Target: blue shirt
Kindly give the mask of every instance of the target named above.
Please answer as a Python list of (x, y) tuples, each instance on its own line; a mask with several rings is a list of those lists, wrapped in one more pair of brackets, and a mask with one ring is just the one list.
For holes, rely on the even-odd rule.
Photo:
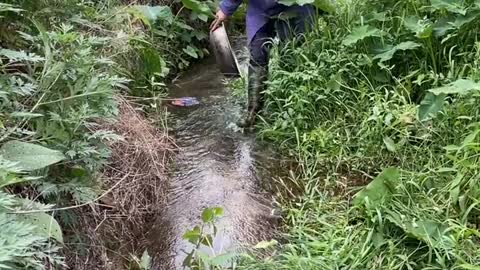
[[(301, 16), (306, 16), (314, 11), (311, 5), (300, 6), (296, 5), (290, 6), (281, 5), (277, 0), (250, 0), (247, 8), (246, 19), (247, 37), (249, 44), (259, 29), (265, 25), (272, 16), (276, 16), (283, 12), (294, 12)], [(231, 16), (238, 8), (242, 4), (243, 0), (222, 0), (220, 4), (220, 8), (227, 16)]]

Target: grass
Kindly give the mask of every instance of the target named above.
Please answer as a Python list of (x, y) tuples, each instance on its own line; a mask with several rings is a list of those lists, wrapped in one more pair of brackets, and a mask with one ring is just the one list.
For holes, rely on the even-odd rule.
[[(58, 269), (67, 265), (74, 269), (103, 269), (107, 267), (124, 268), (128, 258), (140, 258), (144, 248), (144, 239), (154, 212), (164, 200), (166, 155), (170, 147), (165, 120), (161, 119), (164, 129), (160, 130), (145, 117), (147, 112), (156, 109), (163, 112), (158, 99), (166, 94), (165, 84), (173, 76), (207, 53), (203, 48), (207, 33), (198, 27), (202, 23), (195, 12), (186, 10), (180, 5), (148, 6), (136, 5), (137, 1), (41, 0), (11, 1), (0, 4), (0, 221), (6, 228), (0, 232), (0, 268), (17, 269)], [(198, 3), (190, 9), (201, 9), (205, 3)], [(202, 18), (208, 19), (208, 11), (203, 8)]]
[[(480, 258), (478, 222), (479, 174), (478, 168), (480, 113), (477, 105), (480, 94), (478, 84), (479, 67), (475, 56), (479, 53), (477, 23), (479, 18), (477, 7), (468, 1), (445, 5), (438, 1), (384, 1), (379, 2), (340, 1), (337, 14), (320, 18), (317, 27), (306, 36), (303, 44), (293, 41), (276, 48), (273, 54), (266, 106), (260, 136), (278, 144), (286, 151), (298, 157), (299, 169), (290, 180), (302, 195), (286, 196), (282, 199), (285, 212), (284, 243), (268, 257), (248, 258), (243, 267), (247, 269), (478, 269)], [(472, 85), (465, 87), (460, 84), (466, 81)]]

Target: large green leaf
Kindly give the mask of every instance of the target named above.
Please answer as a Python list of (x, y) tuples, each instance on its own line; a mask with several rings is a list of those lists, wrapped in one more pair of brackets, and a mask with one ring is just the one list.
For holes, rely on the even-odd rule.
[(480, 18), (480, 10), (474, 10), (473, 11), (469, 11), (465, 14), (456, 14), (453, 18), (452, 16), (439, 18), (433, 25), (433, 30), (436, 37), (440, 37), (446, 34), (449, 30), (459, 29), (468, 24)]
[(444, 9), (450, 12), (454, 13), (458, 13), (464, 15), (465, 15), (467, 10), (465, 8), (462, 4), (463, 0), (431, 0), (431, 7), (435, 9), (436, 10), (440, 10)]
[(403, 42), (382, 53), (378, 54), (373, 58), (376, 59), (380, 59), (380, 62), (384, 62), (389, 60), (393, 58), (394, 54), (398, 51), (412, 50), (421, 46), (420, 44), (410, 41), (406, 41), (408, 42)]
[(478, 11), (474, 11), (476, 12), (470, 12), (465, 15), (460, 15), (462, 14), (457, 15), (454, 22), (451, 23), (452, 25), (458, 29), (467, 24), (468, 24), (473, 21), (480, 17), (480, 12)]
[(353, 201), (353, 204), (358, 206), (364, 204), (368, 200), (370, 206), (375, 207), (380, 206), (382, 202), (389, 199), (394, 190), (394, 187), (400, 176), (400, 171), (396, 168), (387, 168), (381, 173), (365, 187), (361, 191), (357, 193)]
[(432, 117), (437, 113), (443, 109), (444, 101), (445, 99), (445, 95), (436, 95), (432, 93), (427, 93), (423, 100), (421, 102), (418, 111), (418, 118), (421, 122), (422, 121), (426, 120)]
[(365, 15), (365, 22), (384, 22), (388, 20), (387, 17), (387, 12), (381, 12), (373, 11)]
[(420, 220), (411, 219), (407, 216), (391, 211), (387, 211), (388, 213), (386, 216), (388, 220), (404, 230), (404, 232), (408, 235), (426, 243), (427, 244), (433, 247), (452, 247), (453, 243), (450, 236), (449, 227), (445, 224), (435, 221), (426, 219)]
[(22, 169), (26, 171), (30, 171), (40, 169), (56, 163), (66, 158), (61, 152), (49, 149), (45, 147), (39, 145), (17, 141), (9, 141), (3, 145), (0, 149), (0, 155), (5, 159), (13, 162), (17, 162), (17, 166)]
[(183, 236), (183, 238), (193, 244), (197, 244), (200, 239), (202, 235), (202, 234), (201, 230), (199, 226), (195, 226), (192, 230), (187, 231)]
[(430, 89), (428, 91), (436, 95), (443, 94), (465, 94), (471, 91), (476, 91), (480, 90), (480, 84), (468, 79), (460, 79), (441, 87)]
[(279, 0), (279, 4), (280, 3), (287, 6), (295, 5), (299, 5), (302, 6), (308, 4), (312, 4), (319, 9), (329, 13), (334, 13), (336, 9), (333, 3), (329, 0)]
[(51, 216), (45, 213), (32, 213), (30, 214), (20, 214), (16, 215), (16, 220), (26, 223), (31, 224), (35, 226), (35, 231), (40, 235), (47, 237), (51, 237), (62, 243), (63, 243), (63, 237), (62, 233), (61, 228), (56, 220)]
[(319, 8), (319, 9), (329, 13), (335, 13), (336, 9), (335, 6), (332, 1), (328, 0), (315, 0), (313, 4), (314, 4), (315, 7)]
[(198, 1), (199, 0), (182, 0), (183, 5), (194, 12), (201, 14), (207, 15), (211, 17), (213, 14), (211, 10), (206, 3)]
[(194, 48), (191, 46), (187, 46), (187, 47), (183, 49), (183, 53), (184, 52), (193, 58), (198, 58), (198, 55)]
[(456, 28), (452, 25), (452, 21), (447, 18), (443, 17), (442, 17), (433, 24), (433, 28), (434, 34), (436, 37), (440, 37), (443, 36), (449, 31)]
[(382, 31), (378, 29), (369, 25), (362, 25), (364, 26), (359, 26), (353, 29), (351, 33), (350, 34), (346, 36), (342, 43), (347, 46), (353, 45), (359, 41), (364, 39), (368, 37), (377, 36), (377, 37), (382, 35)]
[(140, 53), (143, 63), (142, 68), (145, 74), (149, 76), (150, 77), (156, 75), (160, 75), (164, 77), (168, 75), (169, 71), (169, 70), (165, 61), (157, 50), (152, 49), (147, 47), (140, 51), (141, 55)]
[(150, 25), (154, 23), (158, 20), (164, 20), (168, 22), (168, 23), (172, 23), (174, 19), (174, 16), (172, 12), (170, 7), (166, 6), (156, 6), (138, 5), (134, 5), (136, 6), (132, 6), (132, 13), (141, 19), (145, 24)]
[(405, 18), (404, 23), (405, 27), (409, 30), (416, 34), (417, 38), (429, 38), (432, 34), (433, 30), (433, 26), (431, 22), (427, 20), (421, 19), (420, 19), (416, 16), (410, 16)]

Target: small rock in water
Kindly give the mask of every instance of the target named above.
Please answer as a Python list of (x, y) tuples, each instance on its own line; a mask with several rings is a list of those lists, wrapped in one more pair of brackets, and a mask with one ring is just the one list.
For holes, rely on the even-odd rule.
[(193, 97), (181, 97), (183, 98), (179, 98), (172, 101), (172, 104), (178, 106), (192, 106), (197, 105), (200, 103), (197, 98)]
[(233, 131), (234, 132), (238, 132), (243, 133), (244, 129), (240, 127), (236, 124), (232, 122), (228, 124), (227, 129), (229, 129)]

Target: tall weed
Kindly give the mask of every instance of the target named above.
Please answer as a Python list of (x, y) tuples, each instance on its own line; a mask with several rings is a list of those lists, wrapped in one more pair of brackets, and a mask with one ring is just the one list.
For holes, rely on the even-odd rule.
[(0, 4), (0, 219), (2, 226), (0, 234), (0, 268), (40, 269), (60, 266), (64, 264), (59, 247), (63, 244), (62, 230), (74, 225), (78, 218), (63, 212), (55, 216), (46, 213), (55, 213), (53, 206), (73, 205), (91, 202), (98, 197), (103, 187), (99, 177), (110, 156), (109, 143), (123, 139), (111, 131), (102, 129), (101, 122), (115, 122), (118, 112), (117, 95), (137, 95), (155, 97), (165, 94), (165, 82), (175, 73), (184, 69), (193, 61), (207, 53), (200, 47), (207, 34), (192, 27), (197, 19), (190, 20), (185, 14), (176, 13), (168, 6), (119, 5), (118, 1), (58, 0), (24, 1), (13, 0)]
[(339, 1), (337, 14), (320, 18), (317, 27), (307, 34), (300, 47), (298, 40), (276, 47), (271, 64), (272, 71), (267, 92), (268, 100), (264, 113), (265, 119), (260, 135), (280, 143), (284, 148), (297, 156), (302, 170), (295, 182), (304, 192), (292, 202), (285, 198), (287, 228), (286, 235), (288, 242), (275, 254), (261, 261), (246, 263), (246, 268), (261, 269), (472, 269), (479, 265), (478, 198), (478, 149), (479, 111), (476, 105), (479, 97), (477, 55), (479, 7), (472, 1), (375, 1)]

